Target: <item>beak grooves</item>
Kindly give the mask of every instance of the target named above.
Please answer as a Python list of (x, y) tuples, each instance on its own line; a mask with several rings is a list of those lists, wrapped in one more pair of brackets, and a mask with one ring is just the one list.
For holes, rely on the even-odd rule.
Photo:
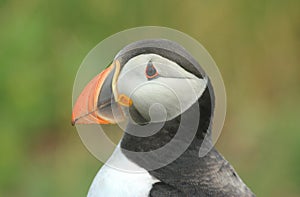
[(71, 123), (73, 124), (71, 125), (80, 124), (91, 124), (95, 123), (100, 124), (106, 124), (111, 123), (102, 117), (98, 116), (97, 111), (97, 103), (99, 94), (101, 90), (101, 88), (106, 78), (113, 68), (114, 68), (114, 64), (113, 64), (95, 77), (88, 83), (82, 92), (77, 99), (77, 100), (73, 108), (72, 119)]

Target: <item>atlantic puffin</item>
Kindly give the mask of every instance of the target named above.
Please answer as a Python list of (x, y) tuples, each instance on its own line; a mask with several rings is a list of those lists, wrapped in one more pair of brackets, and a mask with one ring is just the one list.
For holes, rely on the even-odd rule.
[[(205, 146), (204, 139), (211, 134), (211, 126), (214, 113), (214, 91), (209, 77), (197, 62), (184, 47), (173, 41), (165, 39), (147, 39), (134, 42), (121, 49), (112, 62), (112, 64), (90, 81), (79, 96), (73, 108), (72, 117), (72, 124), (115, 124), (126, 120), (126, 129), (122, 138), (107, 163), (122, 165), (140, 173), (134, 173), (113, 168), (108, 165), (104, 164), (95, 177), (88, 192), (88, 197), (164, 197), (168, 196), (181, 197), (226, 197), (241, 197), (256, 196), (244, 183), (230, 164), (215, 148), (211, 148), (205, 156), (199, 157), (199, 150), (201, 146)], [(171, 141), (175, 141), (175, 145), (162, 155), (155, 151), (168, 145)], [(156, 110), (163, 107), (163, 116), (157, 118)], [(179, 129), (183, 137), (172, 140), (177, 136)], [(166, 155), (171, 155), (171, 159), (164, 163)], [(178, 156), (176, 154), (180, 148), (184, 149)], [(183, 136), (192, 136), (190, 141)], [(133, 154), (135, 153), (151, 153), (147, 154)], [(151, 109), (158, 102), (158, 106)], [(173, 159), (172, 155), (176, 155)]]

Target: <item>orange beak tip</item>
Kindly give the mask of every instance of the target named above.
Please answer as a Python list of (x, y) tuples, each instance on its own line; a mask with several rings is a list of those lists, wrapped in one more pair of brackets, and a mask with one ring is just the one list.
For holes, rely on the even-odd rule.
[(74, 126), (75, 126), (76, 120), (73, 113), (72, 114), (71, 121), (71, 125)]

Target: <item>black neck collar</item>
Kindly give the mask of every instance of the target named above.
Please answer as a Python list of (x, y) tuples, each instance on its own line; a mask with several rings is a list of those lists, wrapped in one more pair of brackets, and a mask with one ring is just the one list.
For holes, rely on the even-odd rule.
[[(189, 141), (183, 137), (179, 143), (178, 141), (178, 146), (184, 146), (189, 149), (195, 149), (196, 146), (200, 147), (202, 141), (206, 135), (210, 135), (209, 129), (211, 121), (212, 113), (212, 107), (211, 96), (208, 88), (207, 87), (202, 95), (198, 100), (198, 102), (193, 105), (185, 112), (181, 115), (171, 120), (166, 122), (162, 126), (160, 123), (152, 124), (151, 127), (155, 129), (155, 127), (162, 128), (154, 134), (147, 137), (137, 137), (134, 133), (138, 134), (141, 132), (145, 132), (143, 127), (139, 125), (133, 124), (128, 124), (126, 130), (131, 132), (125, 132), (121, 142), (121, 147), (125, 155), (134, 162), (146, 169), (151, 168), (151, 166), (147, 166), (147, 159), (131, 154), (127, 151), (138, 152), (147, 152), (155, 150), (164, 146), (170, 142), (178, 132), (179, 127), (184, 130), (179, 131), (185, 133), (194, 132), (192, 141)], [(150, 159), (155, 159), (159, 160), (162, 155), (151, 155)], [(194, 129), (189, 125), (196, 125), (193, 123), (198, 123)], [(183, 120), (183, 118), (187, 119), (189, 120)], [(198, 113), (200, 108), (200, 114)], [(173, 154), (170, 151), (169, 154)], [(195, 129), (197, 130), (195, 134)]]

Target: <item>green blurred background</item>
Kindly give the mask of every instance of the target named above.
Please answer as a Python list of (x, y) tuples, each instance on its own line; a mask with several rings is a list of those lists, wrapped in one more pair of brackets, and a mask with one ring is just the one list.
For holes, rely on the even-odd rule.
[(85, 148), (81, 142), (75, 128), (70, 126), (72, 86), (78, 67), (89, 50), (106, 37), (117, 32), (131, 27), (147, 25), (155, 25), (171, 27), (187, 33), (203, 44), (216, 61), (223, 76), (227, 90), (228, 102), (227, 117), (223, 132), (216, 146), (234, 166), (242, 178), (258, 196), (300, 196), (300, 184), (300, 90), (300, 1), (296, 0), (281, 1), (277, 0), (205, 0), (133, 1), (92, 0), (88, 1), (71, 0), (63, 1), (56, 0), (50, 1), (29, 0), (25, 1), (13, 0), (0, 0), (0, 119), (1, 123), (0, 140), (0, 197), (21, 197), (85, 196), (92, 180), (101, 165)]

